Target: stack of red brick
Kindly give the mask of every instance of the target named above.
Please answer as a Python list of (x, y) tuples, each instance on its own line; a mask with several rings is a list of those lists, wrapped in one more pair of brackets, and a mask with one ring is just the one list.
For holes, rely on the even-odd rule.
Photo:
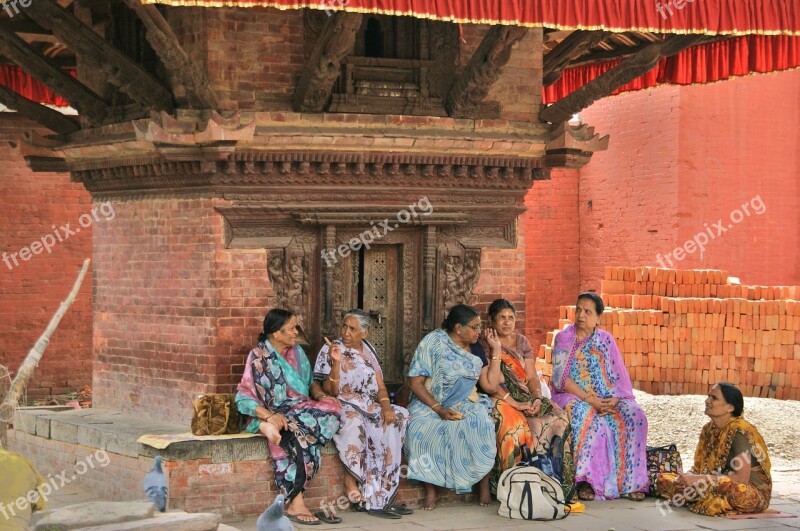
[[(674, 270), (645, 267), (633, 268), (606, 267), (601, 293), (607, 308), (599, 325), (613, 335), (622, 354), (635, 388), (654, 394), (704, 394), (712, 382), (728, 381), (737, 385), (745, 395), (800, 400), (800, 286), (748, 286), (729, 283), (727, 272), (714, 270)], [(556, 331), (548, 334), (547, 344), (540, 347), (540, 356), (550, 365), (553, 341)], [(559, 327), (573, 322), (575, 307), (561, 306)]]

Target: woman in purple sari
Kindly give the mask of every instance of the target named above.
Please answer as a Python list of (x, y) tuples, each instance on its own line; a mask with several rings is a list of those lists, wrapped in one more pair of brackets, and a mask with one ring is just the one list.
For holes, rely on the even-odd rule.
[(613, 337), (606, 331), (596, 328), (604, 307), (602, 300), (597, 294), (587, 292), (580, 295), (577, 300), (575, 323), (557, 334), (553, 351), (552, 400), (567, 411), (571, 419), (576, 470), (575, 475), (579, 498), (583, 500), (602, 499), (614, 499), (623, 496), (640, 502), (649, 486), (646, 464), (647, 419), (641, 407), (635, 402), (631, 381)]

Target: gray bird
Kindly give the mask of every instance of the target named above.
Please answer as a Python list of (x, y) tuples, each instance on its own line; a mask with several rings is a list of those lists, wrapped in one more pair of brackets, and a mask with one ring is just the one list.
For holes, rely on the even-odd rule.
[(271, 505), (267, 507), (263, 513), (257, 518), (256, 527), (256, 531), (293, 531), (294, 528), (291, 522), (284, 514), (284, 495), (279, 494)]
[(162, 470), (162, 457), (157, 455), (154, 460), (154, 465), (150, 472), (145, 475), (144, 482), (144, 490), (148, 497), (160, 512), (165, 512), (167, 503), (167, 479)]

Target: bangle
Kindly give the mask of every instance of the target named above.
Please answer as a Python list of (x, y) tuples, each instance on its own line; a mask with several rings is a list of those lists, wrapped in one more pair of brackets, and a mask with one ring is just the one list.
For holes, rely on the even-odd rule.
[(437, 403), (432, 406), (430, 406), (432, 410), (436, 410), (434, 409), (441, 406), (441, 404), (439, 403)]
[(390, 399), (387, 397), (383, 397), (385, 398), (380, 398), (379, 401), (385, 401), (390, 402)]
[(328, 395), (324, 393), (320, 393), (314, 397), (316, 401), (320, 401), (321, 398), (326, 398)]
[(498, 356), (496, 356), (491, 357), (492, 362), (493, 361), (502, 359)]
[(338, 383), (339, 381), (339, 379), (334, 379), (330, 377), (328, 377), (328, 380), (334, 382)]
[(274, 412), (269, 414), (263, 419), (260, 419), (264, 422), (267, 422), (270, 418), (274, 416), (276, 413), (275, 414)]
[(506, 400), (506, 399), (510, 394), (510, 392), (508, 392), (500, 399), (504, 401)]

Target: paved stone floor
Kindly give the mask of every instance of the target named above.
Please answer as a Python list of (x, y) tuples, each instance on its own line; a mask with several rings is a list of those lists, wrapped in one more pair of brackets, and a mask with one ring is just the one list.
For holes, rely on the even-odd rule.
[[(797, 516), (790, 518), (777, 518), (753, 520), (736, 520), (697, 516), (685, 509), (675, 509), (672, 513), (662, 514), (651, 497), (640, 503), (625, 500), (588, 502), (585, 513), (572, 515), (565, 520), (554, 522), (532, 522), (509, 520), (496, 515), (497, 506), (484, 508), (475, 505), (455, 505), (440, 507), (430, 512), (418, 510), (412, 515), (396, 520), (385, 520), (359, 513), (346, 512), (340, 513), (344, 522), (336, 525), (294, 526), (299, 530), (378, 531), (407, 531), (487, 529), (494, 531), (537, 528), (570, 531), (619, 531), (750, 530), (787, 531), (800, 528), (800, 469), (787, 472), (775, 472), (774, 497), (770, 508)], [(63, 488), (51, 499), (49, 508), (55, 508), (98, 498), (78, 488), (68, 486)], [(255, 517), (245, 518), (227, 518), (222, 521), (231, 527), (244, 531), (255, 531)]]

